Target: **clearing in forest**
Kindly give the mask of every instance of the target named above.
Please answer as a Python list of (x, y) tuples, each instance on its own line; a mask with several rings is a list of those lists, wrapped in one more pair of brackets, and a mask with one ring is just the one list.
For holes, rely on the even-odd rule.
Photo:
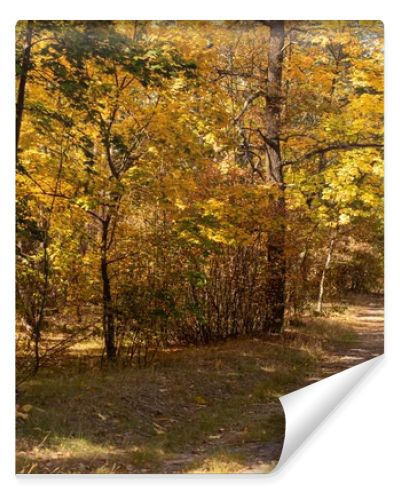
[(383, 353), (383, 301), (376, 297), (362, 297), (331, 318), (304, 318), (303, 326), (289, 330), (287, 343), (257, 339), (232, 340), (216, 346), (178, 349), (163, 352), (155, 365), (140, 369), (135, 368), (107, 369), (81, 367), (78, 373), (75, 364), (60, 373), (45, 369), (29, 382), (22, 384), (19, 405), (32, 404), (27, 420), (17, 419), (17, 473), (113, 473), (202, 472), (249, 472), (272, 469), (279, 457), (284, 437), (284, 416), (277, 397), (307, 384)]

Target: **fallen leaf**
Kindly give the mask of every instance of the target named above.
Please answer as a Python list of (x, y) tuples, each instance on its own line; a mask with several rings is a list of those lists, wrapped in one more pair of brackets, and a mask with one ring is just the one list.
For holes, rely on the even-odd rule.
[(165, 429), (158, 424), (157, 423), (153, 423), (153, 427), (156, 433), (156, 434), (161, 435), (161, 434), (165, 434)]
[(195, 402), (200, 405), (206, 405), (207, 403), (207, 402), (203, 396), (199, 395), (195, 397)]

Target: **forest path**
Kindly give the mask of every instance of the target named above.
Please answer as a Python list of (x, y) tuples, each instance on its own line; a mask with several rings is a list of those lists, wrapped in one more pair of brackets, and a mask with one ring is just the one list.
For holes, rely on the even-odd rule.
[(162, 353), (157, 365), (139, 370), (130, 368), (110, 370), (92, 369), (90, 378), (85, 371), (77, 372), (74, 366), (64, 372), (41, 372), (22, 387), (19, 403), (33, 406), (28, 420), (17, 420), (17, 472), (42, 474), (61, 473), (180, 473), (185, 472), (208, 473), (258, 473), (271, 471), (279, 458), (283, 443), (284, 419), (278, 397), (379, 355), (383, 352), (383, 300), (378, 297), (354, 297), (345, 304), (326, 305), (329, 316), (317, 318), (306, 317), (300, 326), (288, 328), (285, 340), (268, 338), (238, 339), (211, 346), (187, 347)]
[[(347, 348), (342, 345), (338, 346), (327, 355), (324, 358), (317, 373), (313, 374), (308, 380), (309, 383), (313, 383), (369, 360), (383, 354), (384, 350), (384, 304), (383, 297), (379, 296), (375, 297), (367, 296), (369, 297), (358, 298), (357, 303), (349, 305), (346, 311), (346, 316), (347, 324), (356, 332), (358, 339), (355, 346)], [(270, 471), (271, 465), (267, 460), (265, 463), (251, 466), (241, 471), (247, 473), (265, 473)]]
[[(306, 380), (309, 384), (313, 383), (378, 356), (383, 353), (384, 316), (383, 297), (358, 297), (356, 303), (349, 304), (344, 317), (346, 323), (357, 335), (357, 341), (346, 347), (341, 343), (325, 355), (317, 371)], [(280, 453), (281, 447), (280, 443), (245, 443), (241, 445), (240, 452), (253, 457), (245, 467), (237, 472), (243, 473), (265, 473), (270, 472), (277, 461), (277, 457)], [(166, 464), (166, 472), (180, 472), (191, 460), (190, 454), (178, 456), (174, 461)], [(230, 452), (236, 451), (231, 448)]]
[(347, 321), (349, 325), (356, 333), (358, 337), (358, 341), (356, 345), (346, 349), (343, 345), (337, 348), (324, 359), (321, 368), (321, 372), (315, 380), (319, 380), (383, 354), (384, 350), (384, 308), (383, 297), (366, 297), (358, 304), (353, 304), (349, 306), (346, 312)]

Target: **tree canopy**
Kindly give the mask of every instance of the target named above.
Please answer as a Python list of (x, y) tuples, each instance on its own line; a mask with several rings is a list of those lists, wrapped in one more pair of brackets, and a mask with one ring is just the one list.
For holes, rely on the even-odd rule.
[(284, 334), (285, 322), (316, 300), (320, 314), (324, 295), (340, 296), (349, 291), (376, 291), (382, 289), (383, 249), (383, 28), (380, 22), (342, 21), (197, 21), (20, 21), (17, 26), (17, 308), (33, 338), (36, 368), (40, 366), (42, 336), (56, 324), (68, 323), (71, 340), (78, 333), (102, 334), (107, 358), (114, 361), (118, 356), (133, 356), (140, 362), (160, 347), (178, 343), (206, 343), (237, 336)]

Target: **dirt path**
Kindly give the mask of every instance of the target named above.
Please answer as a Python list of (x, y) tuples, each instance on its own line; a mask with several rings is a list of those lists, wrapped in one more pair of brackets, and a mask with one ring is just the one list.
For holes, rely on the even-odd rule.
[[(356, 346), (346, 349), (342, 347), (335, 350), (325, 357), (320, 368), (320, 372), (309, 379), (310, 383), (316, 382), (326, 377), (333, 375), (351, 367), (383, 354), (384, 350), (384, 309), (383, 298), (370, 298), (362, 300), (360, 304), (353, 304), (348, 307), (346, 315), (349, 326), (357, 333), (359, 340)], [(267, 460), (263, 461), (263, 456), (255, 454), (257, 458), (252, 465), (240, 471), (243, 473), (265, 473), (271, 471), (271, 461), (273, 458), (273, 448), (266, 446), (265, 448), (269, 450), (270, 455)]]
[(349, 326), (357, 333), (359, 340), (357, 345), (348, 349), (343, 348), (337, 349), (326, 357), (321, 366), (321, 376), (315, 379), (324, 378), (383, 354), (384, 348), (384, 309), (383, 298), (373, 298), (369, 298), (356, 305), (351, 305), (346, 312)]

